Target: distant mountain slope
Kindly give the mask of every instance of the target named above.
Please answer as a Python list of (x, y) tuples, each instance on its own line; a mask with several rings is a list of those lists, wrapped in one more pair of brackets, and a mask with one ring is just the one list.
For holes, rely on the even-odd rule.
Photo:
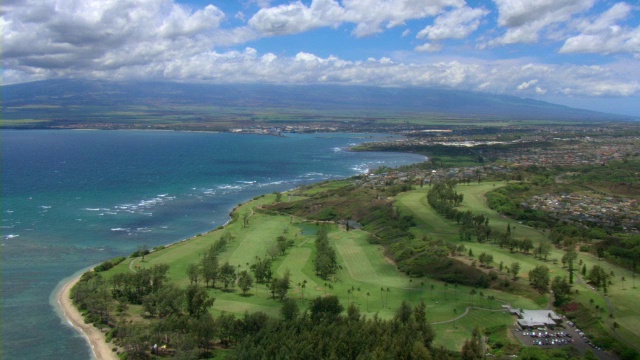
[(116, 82), (73, 80), (47, 80), (45, 81), (2, 86), (2, 109), (36, 105), (73, 106), (146, 106), (152, 108), (156, 106), (209, 106), (255, 108), (278, 108), (326, 111), (375, 111), (421, 113), (455, 117), (484, 117), (514, 120), (540, 119), (593, 121), (598, 120), (629, 120), (629, 117), (572, 108), (540, 101), (509, 96), (443, 89), (423, 88), (386, 88), (357, 86), (309, 85), (221, 85), (144, 82)]

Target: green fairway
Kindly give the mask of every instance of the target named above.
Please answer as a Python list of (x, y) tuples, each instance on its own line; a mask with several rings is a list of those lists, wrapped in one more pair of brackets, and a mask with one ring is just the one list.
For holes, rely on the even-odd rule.
[[(517, 308), (538, 309), (548, 307), (548, 295), (539, 295), (527, 297), (490, 289), (477, 289), (474, 294), (471, 288), (449, 284), (427, 278), (412, 278), (398, 271), (393, 261), (385, 257), (382, 246), (368, 244), (369, 233), (362, 230), (347, 231), (335, 225), (329, 225), (329, 242), (336, 248), (339, 271), (328, 280), (320, 279), (314, 271), (315, 239), (319, 226), (288, 215), (278, 215), (262, 211), (262, 206), (273, 202), (277, 196), (273, 194), (257, 198), (236, 208), (234, 220), (224, 227), (153, 252), (144, 258), (128, 259), (106, 273), (107, 276), (164, 263), (170, 265), (168, 276), (170, 281), (183, 288), (190, 283), (185, 271), (188, 265), (198, 263), (205, 251), (225, 234), (231, 234), (233, 239), (218, 256), (220, 264), (227, 261), (239, 271), (248, 269), (259, 258), (264, 258), (281, 235), (294, 244), (275, 259), (271, 269), (277, 277), (288, 271), (292, 277), (288, 297), (296, 300), (302, 310), (307, 309), (312, 298), (332, 294), (337, 295), (344, 305), (355, 303), (364, 315), (391, 318), (403, 300), (415, 306), (421, 301), (426, 303), (428, 320), (433, 323), (437, 333), (436, 344), (452, 350), (460, 348), (475, 326), (505, 329), (513, 323), (513, 316), (499, 310), (504, 303)], [(629, 344), (640, 343), (640, 326), (636, 320), (640, 311), (635, 304), (639, 296), (640, 278), (634, 289), (632, 273), (579, 252), (579, 258), (589, 267), (598, 264), (615, 273), (613, 284), (609, 289), (608, 304), (602, 294), (591, 289), (576, 276), (577, 300), (605, 309), (600, 319), (608, 330), (615, 320), (619, 326), (615, 335)], [(445, 219), (433, 210), (426, 200), (427, 187), (396, 195), (394, 200), (400, 213), (413, 216), (417, 225), (410, 230), (417, 236), (427, 235), (431, 238), (459, 242), (457, 223)], [(246, 312), (262, 311), (272, 316), (279, 316), (281, 301), (273, 300), (266, 284), (255, 284), (246, 296), (236, 287), (226, 290), (208, 288), (208, 292), (216, 299), (212, 311), (215, 315), (224, 312), (240, 315)], [(493, 255), (492, 267), (496, 272), (500, 262), (507, 266), (516, 261), (521, 264), (518, 283), (527, 286), (529, 270), (542, 263), (549, 267), (552, 276), (568, 274), (560, 262), (562, 251), (553, 249), (547, 262), (536, 259), (533, 255), (510, 251), (488, 243), (464, 242), (465, 247), (473, 251), (475, 257), (461, 256), (462, 261), (472, 262), (482, 252)], [(485, 206), (484, 194), (503, 183), (483, 183), (468, 185), (459, 185), (456, 190), (465, 196), (461, 208), (484, 214), (489, 217), (492, 228), (503, 231), (510, 223), (513, 236), (519, 238), (528, 237), (536, 243), (546, 237), (544, 233), (506, 218)], [(338, 183), (326, 183), (310, 189), (292, 191), (299, 196), (310, 196), (328, 189), (335, 189), (349, 182), (342, 181)], [(467, 307), (478, 307), (483, 309), (472, 309), (465, 314)], [(282, 199), (290, 201), (289, 195), (285, 193)], [(609, 303), (615, 317), (610, 317)]]

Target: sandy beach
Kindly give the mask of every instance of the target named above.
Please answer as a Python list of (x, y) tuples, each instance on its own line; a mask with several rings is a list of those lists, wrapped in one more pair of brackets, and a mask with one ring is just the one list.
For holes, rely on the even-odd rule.
[(79, 311), (73, 305), (69, 295), (71, 289), (79, 280), (82, 275), (77, 275), (63, 285), (57, 295), (57, 301), (67, 322), (85, 337), (91, 346), (94, 357), (99, 360), (118, 360), (117, 355), (111, 350), (113, 346), (110, 346), (106, 341), (105, 335), (98, 329), (91, 325), (85, 323), (83, 318)]

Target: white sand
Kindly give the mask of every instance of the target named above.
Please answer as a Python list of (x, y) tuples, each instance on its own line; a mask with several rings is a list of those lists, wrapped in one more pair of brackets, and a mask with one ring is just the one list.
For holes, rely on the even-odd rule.
[(69, 280), (62, 286), (57, 295), (57, 301), (64, 316), (68, 323), (85, 337), (91, 346), (94, 357), (98, 360), (118, 360), (117, 354), (112, 351), (113, 345), (108, 344), (104, 335), (100, 330), (89, 324), (85, 323), (83, 317), (73, 304), (70, 297), (70, 290), (79, 280), (82, 275), (78, 275)]

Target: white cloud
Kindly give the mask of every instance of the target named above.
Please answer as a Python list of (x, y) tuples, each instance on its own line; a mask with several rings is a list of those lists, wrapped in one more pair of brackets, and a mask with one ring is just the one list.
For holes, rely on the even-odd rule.
[(533, 80), (521, 83), (521, 84), (517, 86), (517, 90), (521, 90), (520, 91), (528, 89), (532, 86), (538, 83), (538, 81), (537, 79), (533, 79)]
[(427, 1), (405, 0), (343, 0), (341, 4), (334, 0), (312, 0), (308, 6), (299, 1), (262, 9), (249, 20), (249, 25), (255, 30), (268, 36), (298, 33), (321, 27), (337, 27), (345, 23), (355, 24), (354, 35), (358, 37), (366, 36), (381, 32), (385, 28), (392, 28), (404, 24), (406, 20), (417, 19), (434, 16), (446, 9), (452, 7), (456, 8), (464, 6), (464, 0), (431, 0)]
[(550, 25), (569, 21), (574, 15), (585, 11), (593, 7), (595, 0), (538, 0), (534, 1), (526, 0), (492, 0), (496, 3), (499, 12), (498, 25), (507, 28), (506, 33), (502, 36), (489, 42), (489, 45), (500, 45), (520, 43), (530, 43), (537, 42), (540, 36), (540, 32)]
[(559, 53), (596, 53), (605, 54), (626, 52), (640, 54), (640, 26), (633, 28), (622, 26), (618, 23), (629, 17), (633, 10), (631, 6), (625, 3), (617, 3), (592, 22), (585, 21), (578, 25), (578, 30), (582, 32), (578, 35), (570, 37), (565, 41)]
[(211, 36), (219, 27), (226, 15), (212, 4), (194, 12), (169, 0), (143, 0), (136, 2), (124, 0), (103, 1), (99, 0), (45, 2), (36, 0), (28, 0), (20, 3), (4, 5), (1, 20), (3, 39), (3, 68), (8, 67), (29, 73), (45, 70), (62, 73), (76, 69), (86, 69), (103, 70), (192, 55), (211, 47)]
[(425, 1), (415, 0), (344, 0), (343, 3), (346, 13), (346, 21), (357, 25), (353, 32), (358, 37), (370, 35), (380, 32), (385, 28), (392, 28), (404, 24), (406, 20), (419, 19), (435, 16), (448, 8), (457, 8), (465, 5), (465, 0), (429, 0)]
[(415, 47), (414, 50), (418, 52), (437, 52), (442, 50), (442, 46), (441, 44), (433, 43), (426, 43), (422, 45), (420, 45)]
[(314, 0), (309, 7), (300, 2), (296, 2), (289, 4), (268, 8), (264, 8), (257, 12), (248, 22), (251, 27), (257, 31), (269, 35), (278, 35), (300, 33), (312, 29), (329, 26), (336, 27), (340, 25), (345, 16), (345, 11), (336, 0)]
[(481, 18), (487, 15), (490, 12), (481, 8), (470, 8), (466, 7), (459, 8), (438, 16), (435, 20), (433, 25), (426, 27), (417, 34), (418, 39), (440, 40), (447, 39), (461, 39), (466, 37), (479, 28)]

